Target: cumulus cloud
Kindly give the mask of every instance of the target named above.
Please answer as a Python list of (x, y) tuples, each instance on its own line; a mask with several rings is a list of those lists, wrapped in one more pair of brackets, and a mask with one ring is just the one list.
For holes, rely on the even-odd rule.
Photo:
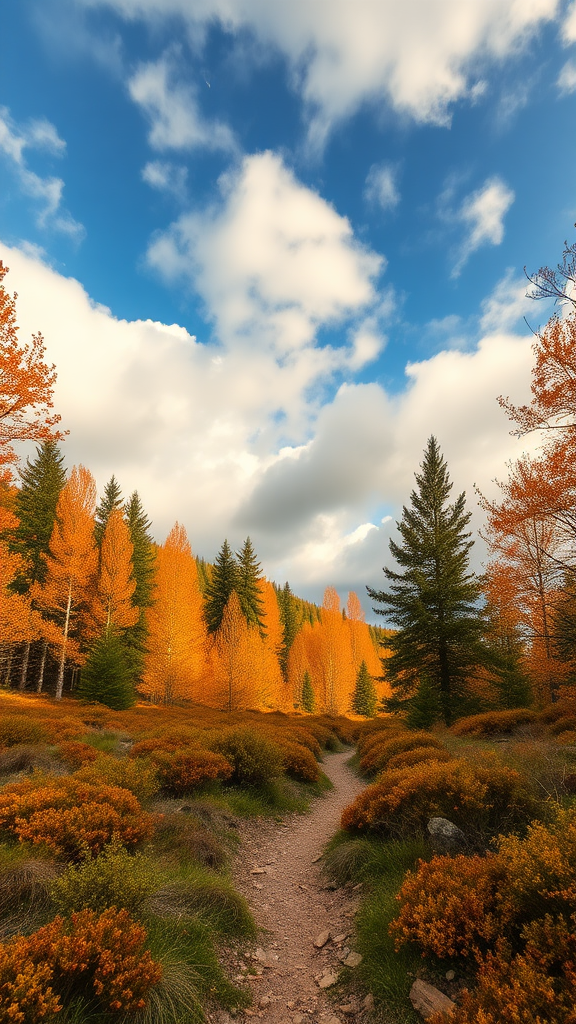
[(576, 2), (572, 2), (568, 10), (562, 26), (562, 36), (564, 41), (567, 45), (576, 42)]
[(368, 201), (379, 206), (384, 210), (396, 208), (400, 200), (400, 194), (397, 187), (395, 169), (387, 163), (372, 165), (366, 179), (365, 196)]
[(203, 148), (214, 150), (235, 151), (234, 136), (228, 126), (218, 121), (206, 121), (201, 114), (196, 90), (189, 84), (178, 80), (177, 54), (173, 51), (164, 54), (158, 61), (141, 64), (128, 83), (129, 95), (142, 109), (150, 122), (149, 143), (156, 150), (163, 151), (171, 149), (184, 150)]
[(186, 193), (187, 175), (187, 167), (175, 165), (169, 162), (161, 161), (149, 161), (142, 170), (142, 179), (151, 187), (163, 192), (171, 193), (180, 199), (184, 199)]
[(457, 277), (473, 252), (485, 245), (500, 245), (504, 237), (504, 218), (515, 198), (515, 194), (498, 176), (486, 180), (483, 186), (465, 198), (457, 214), (458, 218), (466, 227), (468, 232), (460, 247), (457, 261), (452, 271), (452, 276)]
[(558, 0), (466, 0), (406, 0), (400, 6), (396, 0), (358, 0), (353, 4), (346, 0), (331, 0), (329, 16), (323, 3), (267, 3), (260, 0), (77, 0), (85, 6), (110, 5), (126, 18), (150, 18), (182, 16), (196, 42), (208, 25), (217, 19), (225, 30), (234, 34), (252, 33), (260, 45), (281, 51), (290, 64), (293, 83), (307, 106), (310, 142), (320, 148), (334, 124), (352, 115), (363, 103), (386, 100), (398, 111), (422, 122), (448, 124), (451, 105), (465, 97), (474, 102), (478, 92), (478, 78), (470, 71), (519, 52), (543, 23), (557, 16)]
[(55, 177), (41, 177), (29, 168), (25, 154), (26, 150), (42, 150), (56, 156), (63, 156), (67, 144), (60, 138), (54, 125), (44, 119), (31, 120), (27, 124), (19, 126), (15, 123), (7, 107), (0, 107), (0, 150), (16, 175), (21, 191), (32, 199), (39, 201), (40, 207), (37, 217), (38, 226), (42, 228), (51, 228), (65, 233), (78, 240), (84, 235), (84, 227), (73, 219), (67, 211), (62, 208), (63, 179)]

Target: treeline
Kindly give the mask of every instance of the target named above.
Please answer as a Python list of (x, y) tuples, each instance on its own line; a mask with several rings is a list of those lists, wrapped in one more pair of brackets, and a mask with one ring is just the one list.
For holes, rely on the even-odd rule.
[(138, 694), (158, 704), (189, 700), (228, 710), (251, 708), (318, 711), (375, 713), (376, 697), (372, 676), (380, 674), (379, 656), (356, 594), (351, 593), (344, 611), (334, 588), (328, 588), (321, 608), (295, 597), (288, 583), (279, 588), (264, 577), (249, 537), (236, 553), (225, 540), (213, 565), (193, 556), (184, 528), (176, 522), (163, 546), (153, 543), (150, 521), (136, 491), (125, 501), (113, 475), (98, 503), (94, 478), (84, 466), (74, 467), (68, 476), (56, 441), (45, 440), (20, 472), (20, 487), (4, 487), (4, 508), (14, 521), (3, 533), (1, 640), (3, 686), (52, 692), (58, 700), (66, 690), (117, 708), (129, 706)]

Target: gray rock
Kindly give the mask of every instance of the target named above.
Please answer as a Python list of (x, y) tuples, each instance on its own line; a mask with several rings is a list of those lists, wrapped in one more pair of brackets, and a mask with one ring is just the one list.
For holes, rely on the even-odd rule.
[(330, 930), (325, 930), (316, 937), (314, 941), (314, 946), (319, 949), (323, 948), (327, 944), (330, 939)]
[(409, 996), (415, 1010), (426, 1020), (434, 1014), (440, 1012), (451, 1014), (455, 1008), (455, 1003), (435, 987), (418, 978), (413, 984)]
[(320, 989), (326, 989), (331, 987), (336, 984), (337, 980), (337, 976), (331, 973), (327, 973), (318, 981), (318, 985)]
[(373, 1011), (375, 1003), (372, 993), (368, 993), (362, 1002), (362, 1006), (364, 1010), (369, 1011)]
[(441, 852), (452, 852), (464, 849), (467, 844), (466, 836), (461, 829), (448, 819), (441, 817), (433, 817), (428, 821), (427, 830), (431, 837), (434, 848)]
[(357, 952), (353, 951), (348, 954), (346, 958), (343, 962), (345, 966), (351, 968), (357, 968), (362, 961), (362, 955)]

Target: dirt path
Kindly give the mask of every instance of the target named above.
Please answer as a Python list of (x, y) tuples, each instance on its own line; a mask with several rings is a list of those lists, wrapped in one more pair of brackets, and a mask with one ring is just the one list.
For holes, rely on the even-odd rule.
[[(264, 931), (252, 950), (252, 960), (236, 961), (237, 981), (244, 975), (252, 988), (255, 1003), (246, 1015), (264, 1018), (268, 1024), (336, 1024), (350, 1019), (362, 1006), (351, 1003), (341, 1010), (330, 996), (329, 977), (336, 975), (350, 951), (347, 942), (359, 896), (358, 891), (329, 890), (316, 862), (326, 843), (339, 826), (341, 811), (363, 789), (363, 784), (346, 765), (350, 753), (327, 754), (322, 768), (334, 784), (334, 790), (316, 800), (308, 814), (291, 816), (281, 824), (270, 822), (246, 822), (241, 825), (242, 844), (235, 871), (237, 888), (247, 897), (257, 923)], [(319, 949), (313, 944), (323, 932), (330, 931), (330, 939)], [(258, 973), (251, 977), (245, 973), (249, 964)]]

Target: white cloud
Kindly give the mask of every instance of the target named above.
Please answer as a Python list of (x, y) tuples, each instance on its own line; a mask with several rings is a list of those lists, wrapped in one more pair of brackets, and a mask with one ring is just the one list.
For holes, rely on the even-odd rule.
[(25, 149), (40, 149), (60, 157), (65, 152), (66, 144), (58, 135), (56, 128), (46, 120), (33, 120), (23, 126), (17, 126), (6, 107), (0, 107), (0, 150), (11, 166), (17, 178), (21, 191), (30, 198), (40, 201), (41, 207), (37, 216), (38, 227), (44, 228), (49, 227), (70, 235), (73, 239), (80, 239), (84, 234), (84, 227), (73, 219), (69, 213), (62, 208), (63, 179), (54, 177), (41, 177), (29, 168), (25, 156)]
[(562, 68), (557, 81), (557, 84), (562, 94), (569, 94), (576, 91), (576, 62), (572, 61), (568, 61)]
[(384, 210), (396, 208), (400, 200), (400, 195), (396, 182), (396, 171), (391, 165), (385, 163), (372, 165), (366, 179), (365, 196), (368, 201), (380, 206)]
[(190, 85), (178, 80), (178, 71), (175, 53), (167, 52), (156, 62), (142, 63), (128, 83), (129, 95), (144, 111), (150, 122), (149, 142), (152, 147), (157, 150), (207, 148), (211, 150), (235, 151), (235, 142), (231, 130), (222, 122), (205, 120), (200, 111), (196, 90)]
[(503, 278), (498, 282), (493, 291), (482, 303), (482, 316), (480, 322), (481, 331), (485, 333), (506, 331), (512, 329), (522, 319), (535, 313), (535, 308), (534, 300), (527, 295), (528, 282), (526, 278), (515, 276), (513, 269), (509, 268)]
[(544, 22), (557, 16), (559, 0), (472, 0), (406, 0), (401, 5), (395, 0), (330, 0), (329, 4), (316, 2), (272, 3), (267, 0), (77, 0), (85, 6), (110, 5), (126, 18), (170, 18), (177, 14), (187, 22), (195, 44), (209, 24), (218, 19), (226, 31), (237, 34), (251, 32), (261, 46), (278, 49), (288, 58), (293, 84), (306, 103), (311, 143), (320, 148), (333, 125), (353, 114), (363, 103), (386, 100), (398, 111), (425, 123), (448, 124), (452, 104), (467, 97), (473, 102), (478, 97), (478, 68), (518, 53)]
[(373, 281), (385, 266), (383, 258), (356, 243), (350, 223), (316, 193), (300, 184), (277, 156), (268, 152), (245, 158), (240, 168), (221, 180), (221, 202), (201, 214), (185, 214), (152, 242), (148, 254), (149, 265), (169, 279), (186, 278), (203, 297), (221, 341), (265, 349), (279, 359), (288, 359), (298, 379), (300, 372), (310, 373), (313, 363), (326, 369), (341, 364), (347, 353), (312, 348), (318, 325), (342, 321), (363, 311), (377, 300)]
[(185, 198), (188, 171), (186, 167), (175, 165), (169, 162), (161, 161), (149, 161), (142, 170), (142, 179), (151, 187), (164, 192), (170, 193), (181, 199)]
[(562, 26), (562, 34), (564, 42), (568, 45), (572, 43), (576, 42), (576, 2), (572, 2), (569, 8), (565, 19)]
[(515, 195), (498, 176), (486, 180), (483, 186), (464, 199), (457, 216), (467, 227), (468, 233), (460, 247), (458, 259), (452, 271), (452, 277), (458, 276), (472, 253), (484, 245), (500, 245), (504, 237), (504, 217), (515, 199)]

